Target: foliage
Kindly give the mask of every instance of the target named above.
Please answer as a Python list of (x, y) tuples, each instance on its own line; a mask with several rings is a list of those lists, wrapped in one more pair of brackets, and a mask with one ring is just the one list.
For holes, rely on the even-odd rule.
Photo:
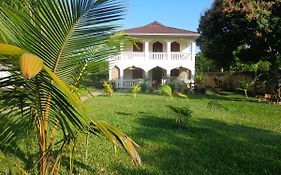
[(188, 96), (182, 93), (178, 92), (176, 94), (177, 98), (178, 97), (186, 99), (188, 98)]
[[(9, 89), (0, 93), (1, 115), (1, 121), (5, 119), (7, 123), (1, 129), (1, 150), (5, 151), (12, 147), (17, 147), (17, 141), (23, 136), (23, 131), (36, 132), (29, 140), (36, 140), (38, 150), (29, 166), (38, 164), (39, 174), (54, 174), (59, 171), (62, 159), (69, 146), (73, 147), (77, 135), (82, 135), (92, 129), (94, 134), (100, 133), (104, 135), (115, 144), (119, 142), (129, 153), (137, 165), (141, 163), (134, 146), (134, 142), (120, 131), (104, 122), (95, 120), (91, 115), (88, 108), (82, 103), (70, 86), (76, 86), (83, 73), (85, 66), (106, 58), (110, 55), (117, 52), (118, 48), (107, 49), (111, 38), (110, 32), (115, 31), (117, 26), (111, 22), (121, 19), (124, 9), (123, 5), (117, 1), (72, 0), (66, 1), (55, 0), (55, 1), (42, 0), (35, 5), (28, 2), (23, 11), (12, 8), (6, 8), (0, 5), (0, 36), (7, 45), (1, 45), (0, 49), (1, 57), (0, 64), (9, 68), (11, 75), (0, 80), (0, 88)], [(12, 53), (16, 47), (19, 52)], [(21, 60), (20, 69), (19, 68), (19, 56)], [(19, 73), (21, 69), (23, 76)], [(70, 168), (68, 174), (72, 173)]]
[(109, 62), (104, 60), (102, 61), (101, 61), (86, 67), (85, 77), (84, 81), (93, 82), (91, 83), (96, 82), (108, 79), (108, 74)]
[(170, 83), (165, 83), (169, 85), (173, 93), (177, 87), (177, 84), (173, 81), (168, 82)]
[(198, 85), (204, 85), (204, 74), (202, 73), (198, 73), (197, 75), (196, 73), (195, 80), (195, 84)]
[(163, 84), (165, 85), (161, 85), (159, 88), (161, 94), (168, 97), (172, 98), (173, 97), (173, 93), (171, 87), (167, 84)]
[(173, 106), (168, 106), (169, 108), (177, 114), (176, 117), (176, 123), (178, 127), (182, 127), (184, 123), (185, 120), (187, 124), (187, 122), (190, 123), (192, 117), (192, 113), (189, 108), (185, 107)]
[(240, 89), (244, 91), (245, 97), (248, 98), (248, 93), (247, 92), (250, 86), (250, 84), (245, 81), (244, 81), (240, 83)]
[(108, 96), (112, 96), (113, 94), (113, 87), (110, 83), (105, 81), (103, 84), (104, 90), (104, 91), (107, 95)]
[(210, 72), (215, 71), (217, 70), (216, 66), (213, 62), (213, 60), (208, 58), (201, 52), (200, 52), (196, 54), (195, 65), (196, 71), (196, 75), (198, 74), (202, 74), (206, 72)]
[(141, 83), (143, 84), (140, 84), (142, 94), (143, 93), (145, 93), (147, 91), (148, 87), (146, 83)]
[(220, 109), (229, 110), (224, 106), (217, 100), (210, 100), (207, 105), (207, 108), (212, 109), (219, 109), (222, 110)]
[(139, 85), (134, 85), (133, 87), (132, 85), (131, 92), (133, 97), (135, 98), (137, 94), (141, 89), (141, 86)]
[(280, 30), (281, 12), (281, 1), (279, 0), (275, 1), (271, 0), (264, 1), (256, 0), (243, 1), (241, 0), (237, 1), (233, 0), (215, 0), (211, 8), (202, 15), (200, 20), (199, 31), (201, 35), (198, 42), (204, 55), (214, 60), (216, 64), (226, 69), (233, 64), (235, 57), (232, 52), (237, 51), (236, 55), (241, 62), (253, 64), (262, 59), (270, 62), (271, 64), (272, 70), (276, 71), (278, 66), (280, 63), (280, 42), (281, 34)]

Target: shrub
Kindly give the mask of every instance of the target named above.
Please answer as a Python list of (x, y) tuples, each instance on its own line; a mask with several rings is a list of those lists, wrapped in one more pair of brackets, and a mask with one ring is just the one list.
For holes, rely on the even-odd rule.
[(169, 85), (172, 91), (173, 93), (176, 88), (176, 84), (173, 82), (168, 83), (166, 84)]
[(136, 97), (136, 94), (141, 90), (141, 86), (139, 85), (134, 85), (133, 87), (132, 85), (131, 92), (133, 97)]
[(140, 85), (142, 94), (143, 93), (145, 93), (148, 88), (146, 84), (147, 83), (143, 83), (141, 84)]
[(168, 84), (163, 84), (165, 85), (161, 85), (159, 89), (161, 94), (163, 94), (165, 96), (169, 97), (173, 97), (172, 89), (171, 88)]
[(107, 95), (108, 96), (112, 96), (113, 94), (113, 89), (112, 85), (108, 82), (104, 81), (106, 82), (103, 83), (104, 91)]
[(184, 107), (172, 106), (168, 106), (170, 109), (176, 113), (177, 113), (176, 118), (176, 123), (179, 128), (183, 126), (184, 122), (185, 121), (189, 123), (191, 121), (192, 117), (192, 113), (188, 107)]

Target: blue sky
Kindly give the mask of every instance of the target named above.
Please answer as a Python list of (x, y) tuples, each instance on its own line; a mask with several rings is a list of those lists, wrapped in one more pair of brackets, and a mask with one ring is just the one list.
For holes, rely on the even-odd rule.
[(157, 21), (162, 23), (165, 25), (172, 27), (180, 28), (193, 31), (197, 31), (198, 26), (201, 13), (207, 10), (212, 4), (213, 0), (128, 0), (128, 9), (127, 14), (124, 21), (122, 21), (125, 29), (142, 26), (147, 24), (156, 20)]

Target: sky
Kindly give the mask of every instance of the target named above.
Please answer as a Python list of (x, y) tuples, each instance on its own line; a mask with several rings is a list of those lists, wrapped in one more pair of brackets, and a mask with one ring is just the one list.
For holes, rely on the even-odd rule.
[(152, 22), (157, 21), (167, 26), (179, 28), (193, 31), (197, 31), (198, 26), (200, 17), (212, 4), (213, 0), (128, 0), (128, 7), (127, 14), (124, 21), (122, 21), (125, 30), (126, 29), (142, 26)]

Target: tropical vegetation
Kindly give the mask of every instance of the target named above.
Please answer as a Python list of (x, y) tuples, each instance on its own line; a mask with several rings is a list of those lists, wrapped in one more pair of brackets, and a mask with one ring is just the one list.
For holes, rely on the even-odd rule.
[[(267, 91), (273, 92), (278, 84), (278, 79), (280, 77), (281, 67), (281, 57), (280, 53), (281, 37), (280, 29), (281, 17), (281, 0), (268, 0), (264, 1), (258, 0), (238, 0), (215, 0), (212, 5), (201, 17), (198, 30), (201, 35), (198, 40), (198, 44), (204, 56), (213, 61), (218, 68), (223, 68), (223, 70), (237, 70), (245, 69), (244, 65), (250, 65), (248, 66), (254, 72), (263, 73), (265, 78), (263, 78), (267, 86)], [(263, 70), (256, 67), (260, 63), (270, 66), (268, 70)]]
[(42, 175), (55, 174), (60, 171), (61, 163), (66, 152), (69, 156), (68, 174), (73, 173), (73, 156), (76, 139), (80, 134), (85, 136), (91, 133), (97, 135), (102, 134), (115, 144), (120, 142), (133, 159), (136, 165), (140, 165), (141, 161), (135, 148), (137, 144), (121, 131), (105, 122), (95, 119), (80, 99), (76, 92), (76, 88), (87, 67), (116, 53), (120, 50), (120, 43), (125, 36), (119, 33), (112, 35), (118, 26), (113, 22), (121, 19), (124, 11), (124, 4), (117, 0), (72, 0), (64, 1), (56, 0), (52, 1), (44, 0), (40, 1), (25, 1), (18, 6), (6, 8), (12, 1), (5, 1), (0, 7), (0, 34), (1, 38), (0, 49), (0, 63), (11, 75), (0, 79), (1, 95), (0, 99), (1, 109), (0, 120), (2, 124), (0, 132), (0, 142), (1, 158), (5, 160), (15, 152), (21, 151), (20, 143), (25, 140), (29, 148), (37, 145), (38, 150), (33, 154), (26, 154), (33, 161), (22, 167), (16, 166), (12, 162), (10, 172), (37, 173)]

